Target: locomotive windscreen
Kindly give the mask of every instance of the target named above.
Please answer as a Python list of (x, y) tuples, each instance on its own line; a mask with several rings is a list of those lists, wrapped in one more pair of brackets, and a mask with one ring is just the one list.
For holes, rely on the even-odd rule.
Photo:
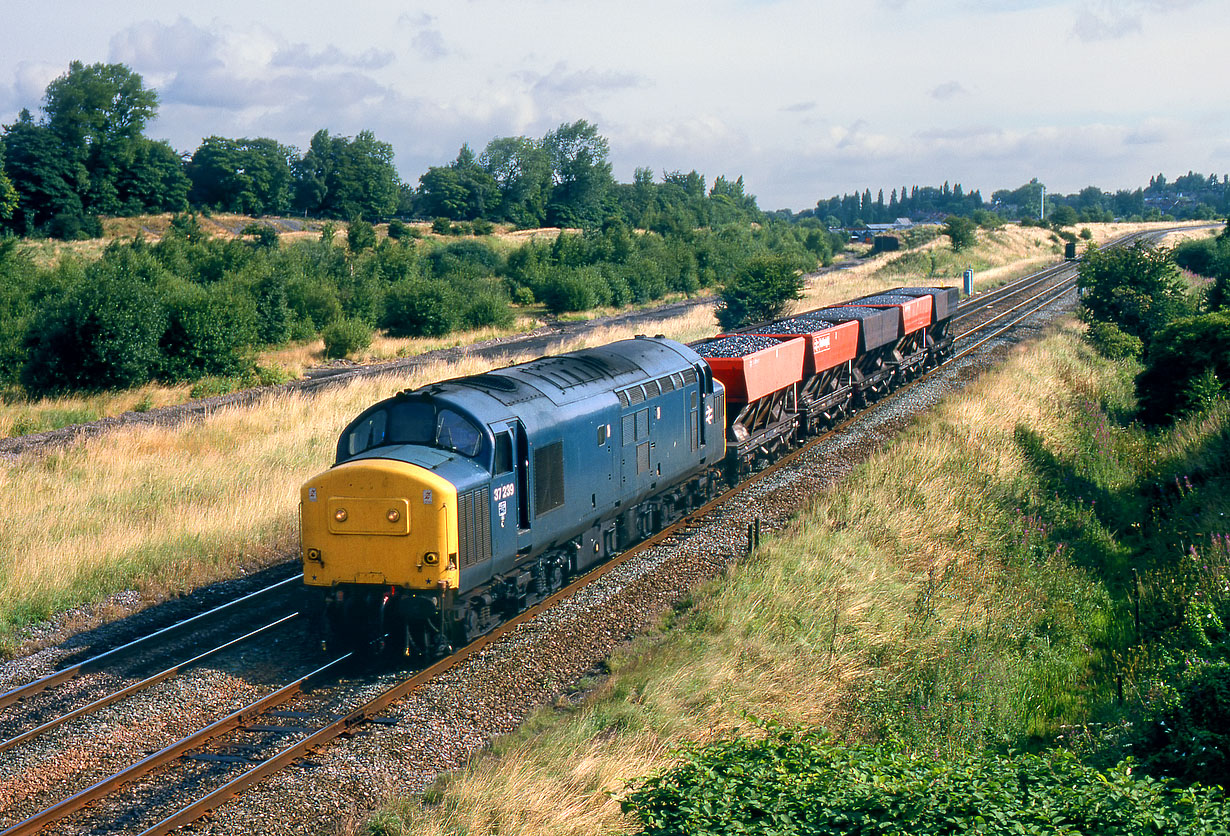
[(432, 402), (419, 400), (407, 400), (394, 403), (370, 414), (357, 423), (348, 434), (348, 449), (351, 456), (382, 445), (399, 444), (416, 444), (454, 451), (471, 458), (479, 454), (483, 437), (480, 429), (468, 418), (450, 409), (444, 408), (437, 409)]

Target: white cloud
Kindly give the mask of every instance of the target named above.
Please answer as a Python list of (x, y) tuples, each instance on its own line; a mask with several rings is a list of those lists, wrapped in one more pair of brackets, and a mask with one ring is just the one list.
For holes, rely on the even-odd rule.
[(298, 43), (278, 49), (271, 62), (273, 66), (311, 70), (328, 66), (337, 66), (367, 70), (379, 69), (388, 66), (394, 59), (392, 52), (373, 49), (369, 49), (359, 54), (347, 54), (332, 44), (320, 50), (313, 50), (308, 44)]
[(932, 98), (939, 100), (947, 100), (969, 92), (958, 81), (948, 81), (933, 88), (930, 94)]

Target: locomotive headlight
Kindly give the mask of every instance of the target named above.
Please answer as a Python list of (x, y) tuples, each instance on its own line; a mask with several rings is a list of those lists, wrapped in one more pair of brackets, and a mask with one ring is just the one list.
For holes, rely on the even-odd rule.
[(427, 552), (424, 556), (424, 562), (429, 565), (436, 565), (439, 560), (439, 556), (434, 552)]
[(346, 509), (342, 508), (338, 508), (334, 513), (334, 517), (337, 522), (341, 523), (347, 521), (348, 515)]
[(392, 508), (387, 511), (386, 516), (387, 520), (391, 523), (396, 523), (402, 518), (400, 513), (396, 508)]

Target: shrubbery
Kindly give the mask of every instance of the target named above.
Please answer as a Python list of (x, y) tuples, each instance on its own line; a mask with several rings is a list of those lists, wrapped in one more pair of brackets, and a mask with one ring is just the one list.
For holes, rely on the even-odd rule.
[(1143, 349), (1143, 343), (1139, 337), (1126, 333), (1112, 322), (1094, 322), (1089, 327), (1087, 334), (1087, 339), (1101, 354), (1109, 359), (1133, 359), (1139, 356)]
[(917, 836), (963, 833), (995, 834), (1201, 834), (1223, 832), (1230, 806), (1218, 789), (1181, 789), (1163, 782), (1133, 776), (1131, 761), (1104, 771), (1084, 766), (1068, 753), (1000, 755), (976, 754), (943, 759), (920, 753), (907, 754), (891, 746), (845, 746), (829, 741), (819, 731), (771, 729), (768, 734), (733, 738), (682, 751), (680, 763), (632, 785), (622, 801), (624, 810), (637, 816), (647, 836), (679, 836), (721, 834), (862, 834), (907, 833)]
[(404, 337), (441, 336), (450, 332), (458, 326), (460, 300), (449, 285), (441, 281), (420, 279), (407, 279), (391, 287), (386, 295), (384, 314), (381, 325), (391, 336)]
[(1216, 312), (1177, 320), (1158, 332), (1150, 346), (1147, 368), (1138, 379), (1142, 416), (1147, 422), (1155, 424), (1166, 422), (1178, 415), (1192, 411), (1192, 389), (1206, 372), (1211, 372), (1222, 388), (1230, 381), (1230, 312)]
[[(1230, 787), (1230, 664), (1223, 661), (1192, 666), (1178, 685), (1173, 701), (1148, 723), (1133, 747), (1144, 768), (1157, 774), (1173, 777), (1187, 783), (1198, 782)], [(1225, 627), (1216, 613), (1209, 612), (1204, 615), (1210, 621), (1216, 621), (1218, 631), (1224, 633)]]
[(336, 321), (325, 328), (322, 334), (325, 348), (325, 356), (329, 358), (344, 358), (370, 346), (373, 335), (372, 328), (360, 320), (347, 318)]
[[(342, 320), (386, 328), (394, 336), (441, 336), (460, 328), (509, 327), (515, 319), (512, 305), (540, 302), (553, 314), (602, 306), (650, 303), (670, 293), (690, 294), (749, 271), (762, 275), (775, 258), (791, 266), (786, 283), (797, 283), (796, 269), (814, 267), (829, 252), (818, 230), (771, 222), (756, 228), (740, 225), (714, 230), (685, 229), (677, 234), (633, 233), (618, 219), (599, 228), (527, 244), (507, 254), (483, 240), (415, 241), (410, 228), (390, 223), (390, 237), (378, 241), (370, 224), (358, 218), (349, 226), (347, 246), (337, 246), (329, 223), (316, 240), (279, 247), (261, 245), (269, 225), (252, 225), (248, 237), (227, 241), (204, 236), (195, 215), (176, 215), (161, 242), (113, 243), (99, 261), (86, 266), (67, 258), (54, 270), (38, 268), (9, 242), (0, 246), (0, 385), (22, 381), (31, 394), (133, 386), (153, 380), (238, 379), (248, 371), (258, 350), (293, 340), (311, 340)], [(732, 289), (744, 305), (760, 305), (752, 274)]]
[(719, 324), (725, 331), (750, 323), (766, 321), (779, 317), (791, 302), (800, 298), (803, 281), (797, 260), (780, 256), (760, 256), (752, 260), (721, 289), (721, 302), (716, 313)]

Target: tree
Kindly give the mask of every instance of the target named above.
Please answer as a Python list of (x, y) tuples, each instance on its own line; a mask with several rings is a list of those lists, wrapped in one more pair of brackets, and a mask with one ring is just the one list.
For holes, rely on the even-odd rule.
[(547, 209), (547, 222), (561, 227), (596, 226), (601, 222), (603, 202), (613, 184), (607, 139), (598, 134), (597, 127), (584, 120), (563, 124), (545, 136), (542, 143), (551, 163), (554, 184)]
[(400, 195), (400, 186), (393, 160), (393, 146), (377, 139), (371, 131), (362, 131), (352, 139), (340, 136), (334, 137), (322, 129), (313, 136), (308, 150), (295, 165), (296, 185), (296, 204), (306, 211), (326, 217), (339, 218), (359, 217), (373, 222), (392, 214), (397, 208)]
[(79, 61), (72, 61), (67, 73), (52, 81), (46, 89), (44, 109), (48, 126), (65, 144), (67, 149), (87, 151), (139, 138), (147, 121), (156, 114), (158, 102), (157, 91), (145, 88), (142, 77), (122, 64), (93, 64), (87, 67)]
[[(78, 192), (87, 212), (117, 214), (127, 208), (118, 182), (132, 166), (145, 124), (157, 113), (158, 97), (156, 91), (146, 88), (141, 76), (122, 64), (93, 64), (88, 66), (73, 60), (67, 73), (52, 81), (46, 89), (43, 108), (47, 126), (60, 142), (62, 155), (85, 168), (85, 182)], [(140, 206), (135, 211), (141, 211), (148, 207)]]
[(500, 200), (499, 191), (495, 180), (477, 161), (468, 145), (463, 145), (456, 160), (447, 167), (431, 167), (420, 179), (420, 185), (416, 203), (416, 214), (423, 216), (447, 217), (451, 220), (473, 220), (487, 217), (498, 211)]
[(970, 218), (955, 216), (949, 216), (942, 228), (942, 233), (950, 238), (952, 249), (956, 252), (960, 252), (976, 243), (976, 236), (977, 224)]
[(10, 219), (17, 208), (18, 198), (17, 192), (4, 170), (4, 143), (0, 138), (0, 222)]
[(187, 171), (192, 183), (191, 199), (193, 204), (218, 210), (255, 215), (283, 213), (291, 208), (293, 179), (290, 162), (295, 156), (294, 150), (268, 138), (234, 140), (211, 135), (203, 141), (187, 165)]
[(184, 171), (180, 156), (168, 143), (141, 138), (133, 142), (130, 165), (120, 172), (116, 182), (121, 214), (130, 215), (148, 212), (182, 212), (188, 208), (188, 199), (191, 183)]
[(1078, 288), (1081, 295), (1081, 315), (1087, 322), (1102, 321), (1115, 323), (1124, 331), (1140, 338), (1148, 345), (1154, 333), (1187, 311), (1183, 293), (1183, 285), (1168, 249), (1151, 247), (1140, 241), (1131, 246), (1089, 250), (1082, 259), (1078, 272)]
[(497, 220), (503, 220), (524, 228), (541, 226), (546, 220), (546, 210), (552, 187), (552, 161), (542, 144), (530, 138), (519, 137), (498, 137), (490, 141), (478, 159), (478, 163), (494, 182), (499, 195), (499, 204), (495, 215)]
[(1049, 219), (1053, 226), (1058, 227), (1072, 226), (1078, 222), (1078, 215), (1075, 209), (1066, 205), (1057, 205), (1049, 214)]
[(78, 191), (86, 176), (84, 167), (65, 156), (59, 139), (47, 126), (36, 124), (28, 110), (23, 109), (15, 123), (5, 126), (6, 171), (18, 196), (17, 205), (12, 218), (12, 226), (20, 234), (27, 234), (46, 225), (55, 216), (65, 214), (80, 217), (84, 210)]
[(721, 302), (716, 313), (720, 326), (727, 330), (751, 323), (771, 320), (779, 317), (790, 303), (800, 298), (803, 285), (802, 271), (793, 259), (778, 255), (755, 256), (721, 289)]

